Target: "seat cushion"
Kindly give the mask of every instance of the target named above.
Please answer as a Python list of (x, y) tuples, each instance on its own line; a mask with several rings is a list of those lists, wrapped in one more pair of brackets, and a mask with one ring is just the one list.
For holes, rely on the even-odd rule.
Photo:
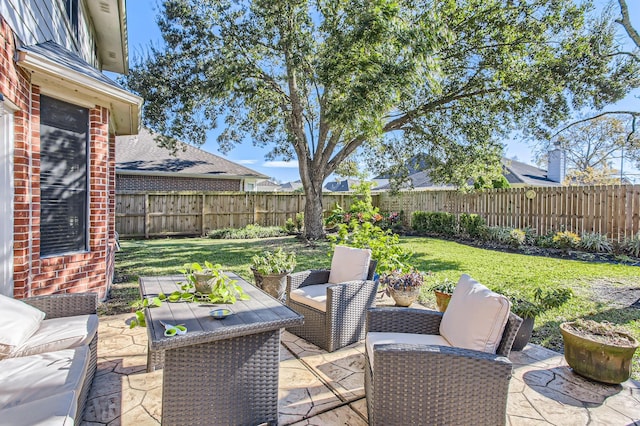
[(451, 346), (449, 342), (446, 339), (439, 335), (420, 334), (408, 333), (378, 332), (368, 332), (366, 336), (365, 343), (366, 350), (370, 360), (372, 368), (374, 363), (374, 345), (391, 344), (407, 344), (428, 345)]
[(94, 314), (83, 315), (51, 319), (42, 321), (38, 330), (21, 346), (12, 353), (12, 357), (33, 355), (42, 353), (74, 348), (83, 345), (88, 345), (96, 334), (98, 327), (98, 317)]
[(295, 290), (291, 291), (290, 296), (291, 300), (311, 307), (326, 313), (327, 288), (333, 284), (318, 284), (301, 287)]
[(360, 280), (364, 280), (367, 278), (369, 265), (371, 260), (371, 249), (362, 249), (343, 246), (336, 246), (334, 250), (328, 282), (335, 284), (351, 281)]
[(38, 329), (45, 316), (44, 312), (21, 301), (0, 294), (0, 312), (2, 312), (2, 318), (0, 321), (0, 359), (11, 356), (14, 351), (28, 340)]
[(74, 426), (74, 419), (77, 414), (77, 394), (73, 391), (66, 391), (46, 398), (40, 399), (4, 409), (0, 409), (0, 426)]
[(8, 358), (0, 361), (0, 410), (70, 391), (79, 392), (85, 379), (86, 373), (90, 359), (89, 346), (81, 346), (77, 348), (22, 357)]
[(500, 342), (510, 311), (510, 301), (504, 296), (493, 292), (483, 285), (474, 280), (469, 275), (463, 274), (455, 288), (448, 306), (443, 316), (440, 326), (440, 333), (452, 346), (457, 347), (476, 350), (495, 354), (497, 348)]

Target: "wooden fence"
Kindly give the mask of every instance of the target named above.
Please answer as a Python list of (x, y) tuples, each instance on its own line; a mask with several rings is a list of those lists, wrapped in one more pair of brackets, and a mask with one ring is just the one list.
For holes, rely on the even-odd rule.
[[(294, 218), (296, 213), (304, 211), (305, 196), (301, 194), (282, 193), (238, 192), (172, 192), (168, 193), (154, 192), (138, 193), (120, 193), (116, 195), (116, 229), (121, 237), (150, 237), (184, 235), (204, 235), (211, 230), (231, 227), (240, 228), (250, 224), (258, 224), (264, 226), (283, 226), (288, 218)], [(336, 203), (344, 207), (351, 205), (351, 194), (323, 195), (324, 204), (330, 211)]]
[(402, 211), (407, 225), (413, 211), (448, 212), (458, 216), (463, 213), (474, 213), (483, 217), (488, 225), (521, 228), (532, 228), (540, 235), (564, 229), (578, 233), (593, 232), (605, 235), (614, 240), (620, 241), (640, 231), (640, 185), (614, 185), (612, 186), (585, 186), (518, 188), (502, 189), (468, 194), (455, 191), (419, 191), (403, 192), (395, 196), (386, 193), (378, 195), (377, 204), (381, 211)]
[[(408, 226), (413, 211), (448, 212), (458, 216), (463, 213), (475, 213), (483, 217), (488, 225), (535, 229), (540, 234), (565, 229), (578, 233), (595, 232), (619, 241), (640, 231), (640, 185), (592, 186), (514, 188), (467, 194), (456, 191), (409, 191), (394, 195), (387, 193), (373, 194), (373, 204), (383, 212), (402, 211)], [(149, 193), (124, 193), (116, 195), (116, 229), (122, 237), (151, 237), (177, 235), (204, 235), (210, 230), (231, 227), (239, 228), (251, 223), (266, 226), (283, 226), (287, 219), (304, 210), (305, 198), (303, 194), (282, 193), (210, 192), (176, 192), (166, 193), (153, 192)], [(351, 204), (351, 194), (323, 194), (323, 203), (327, 211), (332, 209), (336, 203), (346, 208)]]

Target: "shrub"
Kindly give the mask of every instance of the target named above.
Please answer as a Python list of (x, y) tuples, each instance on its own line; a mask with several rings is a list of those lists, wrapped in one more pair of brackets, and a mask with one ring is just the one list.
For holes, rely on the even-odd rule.
[(299, 213), (296, 213), (294, 224), (295, 222), (295, 228), (298, 233), (302, 232), (302, 230), (304, 226), (304, 212), (297, 212)]
[(349, 232), (350, 227), (345, 224), (339, 225), (339, 229), (337, 235), (329, 235), (327, 238), (332, 242), (332, 253), (335, 245), (344, 245), (359, 248), (369, 248), (372, 252), (372, 258), (378, 262), (376, 270), (380, 274), (387, 272), (396, 271), (408, 272), (410, 268), (408, 263), (412, 254), (404, 249), (399, 245), (400, 241), (399, 236), (388, 230), (384, 230), (368, 222), (359, 224), (354, 221), (351, 227), (352, 231)]
[(602, 253), (611, 253), (613, 249), (612, 243), (608, 240), (606, 236), (596, 233), (583, 233), (580, 240), (579, 247), (584, 250), (589, 252)]
[(510, 244), (511, 240), (511, 234), (512, 228), (506, 227), (488, 227), (488, 240), (493, 241), (503, 244)]
[(519, 229), (512, 229), (509, 233), (509, 244), (514, 247), (519, 247), (523, 245), (525, 243), (526, 239), (526, 234), (523, 230)]
[(636, 257), (640, 257), (640, 231), (633, 236), (625, 239), (624, 243), (622, 244), (622, 248), (626, 254)]
[(430, 233), (442, 235), (454, 235), (456, 232), (456, 219), (454, 215), (444, 212), (433, 212), (415, 211), (412, 216), (412, 228), (419, 232)]
[(225, 228), (211, 231), (208, 233), (208, 237), (214, 239), (244, 239), (267, 238), (283, 236), (287, 235), (287, 231), (281, 227), (263, 227), (259, 225), (251, 225), (251, 224), (239, 229), (233, 228)]
[(557, 247), (566, 250), (577, 247), (580, 242), (580, 237), (576, 234), (570, 231), (558, 231), (553, 237), (553, 241)]
[(468, 236), (474, 238), (479, 238), (483, 239), (486, 238), (488, 229), (487, 228), (485, 220), (480, 216), (476, 214), (465, 214), (460, 215), (459, 224), (460, 233)]
[(554, 241), (555, 232), (551, 231), (546, 234), (538, 236), (535, 239), (534, 244), (539, 247), (544, 248), (556, 248), (557, 246)]

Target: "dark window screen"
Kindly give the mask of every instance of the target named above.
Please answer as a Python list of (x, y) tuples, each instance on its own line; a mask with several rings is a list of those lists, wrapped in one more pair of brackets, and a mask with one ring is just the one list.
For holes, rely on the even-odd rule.
[(41, 256), (67, 253), (87, 250), (87, 186), (88, 109), (41, 95), (41, 123), (40, 127), (41, 141), (41, 173), (40, 177), (41, 197), (41, 221), (40, 225), (41, 237)]

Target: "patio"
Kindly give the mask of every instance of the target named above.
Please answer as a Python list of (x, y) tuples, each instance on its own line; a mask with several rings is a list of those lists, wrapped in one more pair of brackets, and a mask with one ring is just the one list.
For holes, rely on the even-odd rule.
[[(521, 352), (512, 352), (510, 358), (514, 364), (514, 375), (511, 381), (507, 414), (509, 425), (584, 425), (593, 424), (640, 425), (640, 382), (630, 380), (619, 386), (606, 386), (588, 381), (572, 373), (565, 363), (562, 355), (536, 345), (530, 345)], [(328, 353), (285, 331), (282, 336), (279, 393), (279, 425), (367, 425), (363, 381), (363, 344), (359, 343), (332, 353)], [(132, 314), (100, 317), (98, 353), (98, 367), (82, 424), (87, 426), (108, 425), (155, 425), (160, 423), (161, 411), (162, 370), (146, 374), (147, 333), (144, 328), (129, 329), (125, 322)]]

